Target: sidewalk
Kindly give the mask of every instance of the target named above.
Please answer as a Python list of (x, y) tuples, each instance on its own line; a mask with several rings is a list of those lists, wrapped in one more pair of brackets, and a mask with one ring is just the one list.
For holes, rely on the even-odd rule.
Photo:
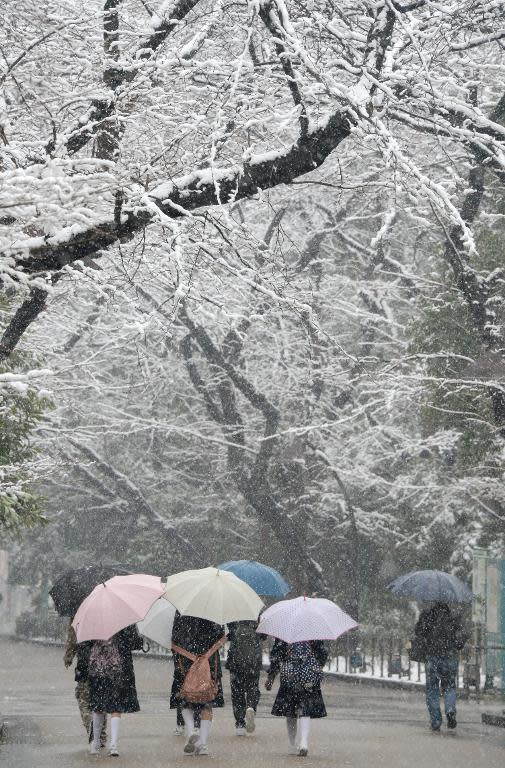
[[(346, 684), (328, 679), (323, 686), (329, 718), (314, 722), (310, 756), (303, 760), (303, 765), (325, 768), (437, 768), (447, 765), (462, 768), (503, 768), (505, 757), (503, 731), (480, 723), (482, 707), (463, 701), (460, 706), (458, 732), (434, 735), (429, 731), (423, 698), (414, 693)], [(60, 648), (39, 646), (27, 643), (0, 640), (0, 707), (8, 721), (8, 741), (0, 749), (0, 762), (11, 768), (79, 768), (90, 765), (90, 757), (86, 754), (84, 734), (73, 695), (73, 675), (63, 667)], [(167, 705), (172, 673), (171, 662), (140, 657), (135, 663), (142, 712), (124, 717), (122, 725), (121, 757), (115, 764), (124, 768), (187, 768), (189, 758), (182, 755), (183, 740), (172, 735), (175, 718)], [(236, 739), (229, 701), (229, 682), (225, 679), (226, 708), (217, 712), (211, 741), (212, 757), (197, 759), (204, 764), (227, 768), (293, 768), (302, 759), (286, 755), (285, 725), (282, 720), (269, 715), (274, 694), (263, 694), (259, 709), (257, 733), (252, 737)]]

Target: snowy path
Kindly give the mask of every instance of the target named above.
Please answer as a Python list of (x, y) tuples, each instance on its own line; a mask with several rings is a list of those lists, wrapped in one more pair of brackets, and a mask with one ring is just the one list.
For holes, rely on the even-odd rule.
[(167, 661), (142, 658), (136, 662), (137, 682), (142, 713), (125, 717), (123, 721), (120, 759), (90, 758), (85, 752), (82, 729), (73, 695), (73, 675), (65, 670), (61, 661), (61, 649), (34, 646), (26, 643), (0, 639), (0, 710), (8, 721), (8, 742), (0, 747), (0, 763), (10, 768), (78, 768), (92, 764), (113, 764), (126, 768), (186, 768), (193, 759), (222, 768), (279, 768), (296, 765), (347, 768), (440, 768), (447, 765), (462, 768), (502, 768), (505, 763), (505, 735), (502, 730), (480, 725), (480, 707), (474, 703), (460, 703), (458, 733), (434, 735), (427, 730), (424, 698), (420, 694), (378, 689), (329, 681), (324, 684), (329, 715), (328, 719), (314, 722), (311, 752), (308, 758), (286, 757), (284, 722), (268, 716), (273, 694), (263, 694), (259, 711), (257, 733), (252, 737), (238, 739), (234, 736), (227, 680), (224, 691), (229, 706), (217, 713), (212, 738), (212, 757), (192, 758), (181, 756), (183, 741), (173, 735), (174, 715), (168, 710), (167, 691), (171, 678), (171, 666)]

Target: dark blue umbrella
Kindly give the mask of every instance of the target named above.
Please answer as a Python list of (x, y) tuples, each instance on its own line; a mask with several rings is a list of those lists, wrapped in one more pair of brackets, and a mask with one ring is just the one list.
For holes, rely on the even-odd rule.
[(230, 571), (250, 586), (258, 595), (274, 597), (284, 597), (290, 590), (290, 586), (283, 578), (278, 571), (268, 566), (255, 561), (245, 560), (230, 561), (217, 566), (222, 570)]
[(399, 577), (389, 584), (387, 587), (394, 595), (413, 598), (419, 601), (453, 603), (468, 603), (472, 601), (473, 595), (468, 586), (457, 577), (438, 570), (422, 570), (409, 573)]

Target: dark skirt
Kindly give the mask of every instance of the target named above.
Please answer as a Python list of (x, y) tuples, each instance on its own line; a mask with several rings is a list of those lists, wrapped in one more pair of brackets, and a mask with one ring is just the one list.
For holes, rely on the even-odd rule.
[[(186, 658), (174, 653), (174, 675), (170, 699), (170, 708), (175, 709), (180, 706), (184, 708), (199, 710), (205, 707), (220, 708), (224, 707), (224, 699), (221, 675), (221, 668), (219, 655), (216, 660), (215, 655), (210, 661), (211, 673), (214, 680), (217, 675), (218, 692), (214, 700), (205, 704), (197, 704), (188, 702), (184, 699), (178, 696), (184, 682), (185, 675), (189, 669), (192, 662)], [(216, 662), (217, 660), (217, 674), (215, 661)]]
[(310, 690), (294, 690), (287, 685), (281, 682), (272, 710), (272, 715), (283, 717), (290, 717), (294, 718), (299, 717), (322, 718), (327, 716), (326, 710), (320, 686), (315, 686)]
[(121, 675), (118, 680), (111, 680), (107, 678), (89, 676), (90, 706), (92, 711), (100, 711), (108, 713), (116, 712), (123, 713), (132, 713), (140, 710), (135, 684), (135, 680), (133, 676), (127, 675)]

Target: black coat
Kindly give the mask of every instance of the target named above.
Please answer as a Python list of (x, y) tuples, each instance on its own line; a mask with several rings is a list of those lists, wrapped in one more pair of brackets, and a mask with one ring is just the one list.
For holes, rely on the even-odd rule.
[[(272, 716), (293, 717), (301, 716), (315, 718), (321, 718), (327, 715), (320, 685), (314, 686), (309, 690), (294, 690), (281, 681), (280, 686), (272, 710)], [(270, 669), (267, 676), (272, 681), (280, 671), (282, 662), (287, 660), (289, 652), (289, 644), (276, 639), (270, 655)], [(310, 644), (313, 652), (320, 666), (323, 667), (326, 662), (328, 654), (322, 641), (311, 641)]]
[[(225, 635), (223, 627), (209, 621), (194, 617), (176, 615), (172, 636), (172, 644), (177, 645), (196, 655), (202, 655)], [(174, 662), (174, 675), (170, 699), (170, 708), (176, 708), (180, 706), (193, 708), (203, 706), (186, 702), (178, 696), (184, 682), (185, 676), (192, 664), (191, 660), (174, 652), (173, 656)], [(218, 693), (214, 701), (206, 705), (213, 707), (224, 707), (224, 700), (222, 682), (222, 672), (219, 652), (216, 652), (209, 660), (212, 677), (218, 682)]]
[(88, 673), (87, 677), (89, 681), (90, 697), (90, 707), (94, 711), (129, 713), (139, 711), (140, 708), (137, 695), (132, 655), (132, 650), (138, 650), (142, 648), (142, 640), (135, 625), (131, 625), (118, 633), (112, 638), (116, 641), (121, 659), (121, 670), (119, 678), (113, 681), (109, 678), (95, 676)]
[(228, 625), (228, 638), (230, 643), (226, 662), (226, 668), (233, 674), (243, 677), (259, 677), (262, 669), (262, 640), (265, 636), (256, 633), (254, 634), (255, 642), (252, 653), (248, 655), (247, 667), (245, 669), (237, 657), (237, 630), (241, 624), (246, 624), (251, 625), (251, 628), (255, 630), (258, 625), (257, 621), (245, 621), (243, 622), (233, 622)]
[(448, 605), (439, 603), (430, 608), (422, 611), (415, 628), (416, 646), (421, 649), (425, 657), (455, 658), (464, 646), (467, 638), (462, 626), (461, 619), (457, 616), (452, 614)]

